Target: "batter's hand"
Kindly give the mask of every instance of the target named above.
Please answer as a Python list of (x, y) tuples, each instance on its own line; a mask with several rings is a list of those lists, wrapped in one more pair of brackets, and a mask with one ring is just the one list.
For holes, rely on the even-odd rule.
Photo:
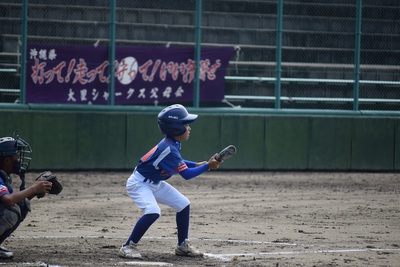
[(208, 162), (207, 162), (210, 169), (217, 169), (219, 166), (223, 161), (220, 161), (222, 162), (216, 160), (216, 156), (219, 154), (217, 153), (213, 155)]

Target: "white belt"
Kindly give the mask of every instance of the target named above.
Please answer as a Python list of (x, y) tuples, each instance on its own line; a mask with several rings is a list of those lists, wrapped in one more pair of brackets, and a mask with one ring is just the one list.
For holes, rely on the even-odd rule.
[(140, 179), (138, 180), (140, 180), (147, 183), (152, 184), (159, 184), (155, 182), (147, 178), (146, 178), (137, 171), (135, 167), (134, 173), (136, 175), (134, 176)]

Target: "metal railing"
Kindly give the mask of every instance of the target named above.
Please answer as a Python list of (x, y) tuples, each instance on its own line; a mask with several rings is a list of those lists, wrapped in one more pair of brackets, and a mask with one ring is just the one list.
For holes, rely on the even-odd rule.
[[(4, 39), (18, 39), (19, 50), (0, 52), (1, 56), (13, 56), (19, 60), (12, 63), (0, 61), (0, 79), (12, 79), (6, 74), (16, 74), (20, 76), (19, 89), (0, 85), (0, 94), (13, 94), (20, 98), (20, 103), (25, 104), (26, 62), (26, 46), (30, 41), (42, 39), (54, 42), (86, 43), (105, 42), (110, 46), (109, 61), (113, 62), (115, 54), (115, 47), (121, 44), (140, 44), (144, 45), (173, 44), (191, 46), (195, 48), (194, 58), (199, 62), (201, 46), (225, 46), (246, 47), (246, 51), (238, 52), (236, 60), (232, 59), (226, 77), (225, 99), (221, 103), (205, 104), (218, 107), (242, 107), (275, 109), (280, 110), (282, 102), (293, 103), (282, 108), (303, 109), (298, 103), (311, 103), (320, 102), (315, 107), (311, 104), (305, 107), (317, 110), (332, 109), (342, 109), (355, 111), (368, 109), (372, 106), (362, 106), (366, 103), (376, 103), (371, 109), (397, 112), (400, 111), (400, 89), (399, 67), (395, 64), (400, 63), (399, 39), (396, 33), (380, 33), (373, 29), (367, 32), (370, 41), (376, 38), (376, 48), (369, 42), (365, 46), (361, 28), (372, 21), (377, 22), (382, 21), (382, 25), (389, 25), (385, 16), (392, 9), (398, 9), (400, 4), (395, 1), (385, 0), (375, 10), (382, 10), (382, 15), (378, 11), (371, 13), (374, 1), (358, 0), (354, 4), (343, 1), (316, 4), (312, 1), (269, 0), (252, 2), (233, 0), (216, 1), (206, 0), (198, 0), (194, 3), (183, 3), (182, 14), (190, 19), (170, 23), (171, 19), (163, 21), (160, 14), (165, 10), (167, 16), (179, 16), (179, 11), (174, 12), (163, 4), (153, 9), (151, 5), (138, 2), (120, 1), (94, 1), (92, 4), (105, 2), (95, 10), (108, 13), (108, 38), (85, 38), (81, 36), (53, 35), (49, 36), (35, 35), (30, 24), (32, 15), (28, 17), (28, 9), (42, 3), (30, 4), (28, 0), (23, 0), (21, 5), (9, 4), (14, 8), (20, 10), (21, 23), (19, 32), (13, 32), (7, 28), (2, 29)], [(164, 40), (153, 35), (152, 39), (131, 40), (121, 37), (122, 27), (131, 26), (133, 30), (152, 25), (143, 18), (132, 22), (120, 15), (125, 11), (133, 11), (137, 9), (145, 10), (148, 17), (154, 16), (153, 23), (159, 27), (176, 27), (178, 33), (180, 28), (191, 29), (193, 34), (193, 40), (183, 41), (173, 35)], [(311, 28), (318, 26), (318, 20), (324, 21), (330, 18), (341, 18), (348, 25), (354, 25), (353, 32), (349, 28), (343, 29), (343, 46), (334, 47), (339, 53), (330, 55), (321, 54), (321, 60), (309, 62), (306, 57), (313, 53), (313, 49), (321, 49), (327, 54), (332, 47), (322, 36), (342, 35), (337, 31), (345, 27), (340, 25), (334, 30), (322, 28)], [(200, 85), (197, 66), (196, 77), (193, 87), (194, 92), (193, 107), (201, 107), (205, 105), (199, 101)], [(326, 91), (335, 91), (336, 86), (347, 85), (336, 95), (319, 96), (318, 87), (327, 87)], [(84, 1), (74, 1), (82, 8), (82, 12), (92, 7)], [(297, 19), (300, 25), (305, 24), (301, 31), (290, 26)], [(379, 48), (388, 39), (394, 39), (386, 48)], [(230, 22), (240, 19), (244, 25), (242, 29), (239, 22), (230, 27)], [(275, 34), (269, 39), (263, 37), (267, 30)], [(113, 96), (114, 84), (109, 82), (109, 95)], [(264, 62), (266, 50), (275, 51)], [(381, 54), (391, 58), (391, 63), (379, 58)], [(352, 107), (332, 104), (343, 102), (350, 103)], [(341, 60), (341, 49), (346, 50), (346, 55)], [(114, 105), (113, 97), (110, 97), (108, 105)], [(310, 18), (315, 18), (314, 26), (309, 23)], [(53, 5), (57, 7), (64, 5), (55, 1)], [(307, 46), (298, 46), (296, 42), (309, 44)], [(1, 97), (0, 102), (13, 102)], [(326, 75), (321, 74), (325, 68), (329, 68)], [(308, 88), (309, 83), (315, 85), (312, 90)], [(222, 37), (214, 35), (220, 30)], [(259, 28), (260, 23), (269, 29)], [(299, 60), (295, 62), (290, 61), (289, 57)], [(340, 23), (340, 19), (335, 19), (335, 25)], [(339, 78), (328, 78), (332, 76), (346, 76)], [(39, 8), (45, 8), (46, 0)], [(310, 14), (302, 14), (296, 8)], [(93, 20), (86, 23), (93, 24), (98, 22)], [(378, 64), (366, 64), (375, 60)], [(289, 51), (297, 54), (288, 56)], [(66, 15), (58, 20), (65, 20)], [(331, 103), (325, 106), (320, 103)], [(382, 79), (386, 75), (390, 79)], [(376, 79), (368, 78), (375, 75)], [(362, 17), (363, 9), (366, 15)], [(369, 18), (370, 12), (374, 17)], [(183, 21), (190, 24), (183, 25)], [(1, 20), (10, 19), (5, 17)]]

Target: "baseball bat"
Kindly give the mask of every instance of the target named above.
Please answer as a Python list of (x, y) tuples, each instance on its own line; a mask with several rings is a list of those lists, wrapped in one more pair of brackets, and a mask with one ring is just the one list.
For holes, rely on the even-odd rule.
[(237, 150), (235, 146), (233, 145), (229, 145), (218, 153), (215, 159), (220, 162), (224, 160), (228, 159), (236, 154)]

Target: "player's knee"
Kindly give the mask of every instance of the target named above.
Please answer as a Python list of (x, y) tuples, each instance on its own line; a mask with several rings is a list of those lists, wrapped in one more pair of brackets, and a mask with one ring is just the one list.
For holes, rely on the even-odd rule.
[(190, 206), (190, 202), (186, 197), (184, 202), (183, 200), (177, 208), (176, 207), (176, 212), (180, 212), (186, 208)]
[(182, 201), (180, 209), (182, 210), (183, 209), (187, 207), (191, 204), (188, 198), (184, 197), (186, 198)]
[(150, 207), (146, 207), (144, 211), (144, 214), (157, 214), (159, 218), (161, 215), (161, 210), (159, 206), (152, 206)]
[(0, 219), (0, 235), (2, 235), (7, 231), (14, 228), (15, 230), (16, 226), (18, 226), (21, 221), (20, 216), (20, 211), (18, 206), (15, 205), (10, 208), (8, 208), (2, 209)]

